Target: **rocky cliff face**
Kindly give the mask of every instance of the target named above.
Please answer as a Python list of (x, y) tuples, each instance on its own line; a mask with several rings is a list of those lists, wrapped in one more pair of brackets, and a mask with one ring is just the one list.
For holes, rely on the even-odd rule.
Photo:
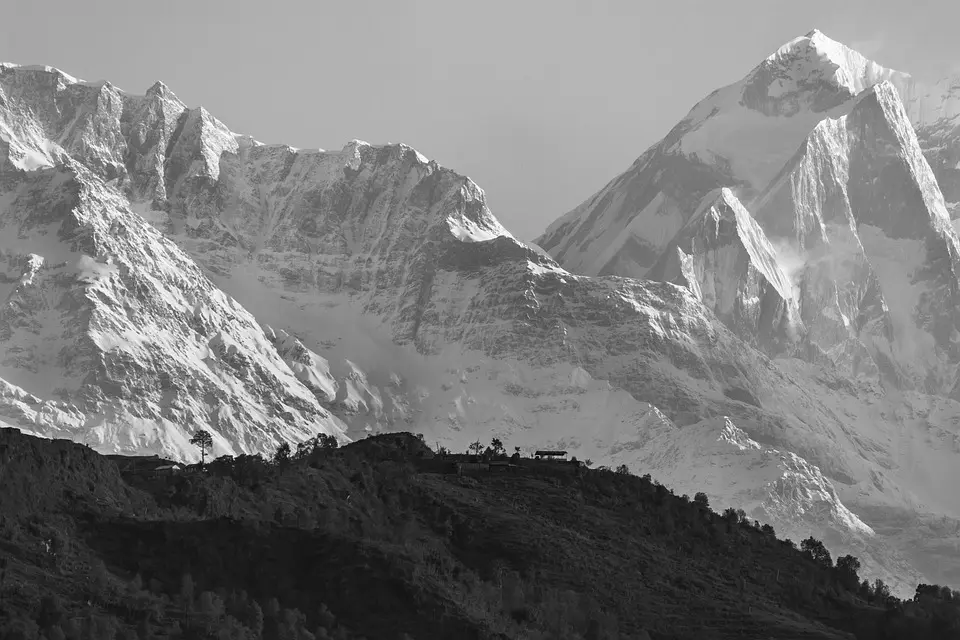
[[(884, 448), (926, 437), (922, 432), (931, 427), (937, 432), (927, 453), (903, 455), (897, 472), (925, 486), (914, 498), (898, 497), (919, 510), (936, 484), (906, 458), (933, 460), (956, 450), (957, 337), (958, 239), (950, 218), (957, 215), (956, 172), (960, 108), (954, 79), (926, 87), (904, 73), (886, 69), (816, 31), (783, 46), (742, 79), (707, 96), (664, 138), (594, 196), (550, 226), (537, 243), (573, 272), (655, 278), (683, 285), (704, 301), (725, 325), (776, 360), (777, 369), (804, 372), (827, 368), (846, 384), (879, 390), (876, 404), (859, 392), (866, 405), (890, 404), (882, 420), (901, 425), (901, 437), (878, 436)], [(802, 339), (792, 351), (766, 336), (784, 334), (745, 312), (747, 301), (767, 299), (773, 308), (786, 298), (780, 290), (792, 292)], [(765, 287), (780, 276), (752, 279), (764, 262), (746, 249), (741, 220), (756, 223), (772, 249), (762, 251), (789, 281), (790, 287)], [(892, 512), (882, 516), (857, 491), (839, 490), (845, 501), (873, 517), (878, 530), (890, 531)], [(730, 190), (719, 207), (704, 206), (723, 188)], [(739, 417), (733, 420), (759, 442), (768, 443)], [(938, 509), (954, 518), (955, 508), (940, 501)], [(826, 461), (818, 454), (809, 454), (822, 468)], [(843, 410), (847, 417), (862, 410)]]
[(923, 153), (933, 171), (945, 200), (948, 211), (953, 219), (960, 217), (960, 76), (950, 76), (931, 86), (926, 86), (911, 80), (895, 83), (916, 131)]
[(0, 260), (3, 270), (4, 307), (0, 308), (0, 373), (5, 381), (2, 415), (11, 422), (45, 433), (61, 433), (109, 450), (151, 450), (182, 454), (190, 450), (189, 437), (197, 428), (211, 428), (219, 451), (231, 453), (262, 449), (283, 441), (298, 442), (319, 431), (342, 437), (344, 425), (327, 410), (282, 360), (253, 316), (212, 284), (190, 257), (138, 215), (120, 185), (127, 182), (135, 193), (150, 179), (127, 168), (145, 164), (152, 173), (165, 162), (149, 163), (131, 155), (125, 144), (124, 99), (114, 87), (84, 85), (53, 71), (0, 69), (5, 157), (0, 176)]
[[(570, 269), (678, 281), (668, 263), (681, 263), (675, 246), (690, 243), (688, 223), (700, 210), (689, 202), (721, 187), (731, 189), (776, 249), (777, 262), (790, 279), (808, 339), (797, 354), (813, 359), (826, 357), (849, 376), (880, 380), (887, 385), (952, 396), (960, 357), (954, 345), (957, 236), (950, 223), (951, 200), (944, 200), (938, 178), (952, 194), (954, 144), (960, 112), (951, 81), (925, 88), (904, 73), (886, 69), (816, 31), (783, 46), (741, 80), (706, 97), (663, 140), (591, 200), (553, 224), (537, 242)], [(714, 267), (712, 279), (730, 291), (739, 287), (740, 274)], [(718, 316), (742, 336), (742, 320), (722, 311)], [(782, 341), (769, 341), (761, 347), (770, 355), (783, 354)], [(714, 261), (705, 247), (689, 264)], [(688, 203), (666, 210), (663, 203), (683, 201)], [(646, 193), (641, 202), (630, 197)]]
[[(338, 435), (342, 426), (297, 379), (274, 350), (254, 318), (208, 280), (190, 258), (133, 212), (122, 198), (79, 163), (67, 158), (58, 168), (1, 176), (12, 187), (4, 192), (4, 214), (0, 221), (0, 257), (7, 289), (0, 319), (0, 363), (5, 381), (35, 395), (33, 408), (15, 410), (21, 419), (33, 415), (31, 422), (81, 436), (88, 443), (127, 449), (152, 448), (186, 451), (193, 430), (214, 425), (224, 451), (258, 449), (286, 439), (300, 441), (319, 430)], [(4, 402), (14, 402), (9, 389)]]
[(729, 189), (724, 188), (709, 193), (686, 225), (666, 248), (658, 261), (647, 274), (650, 279), (674, 283), (686, 287), (743, 340), (760, 346), (770, 352), (779, 353), (796, 348), (804, 332), (790, 279), (778, 262), (776, 253), (763, 231)]
[[(322, 432), (348, 438), (391, 428), (423, 432), (428, 440), (461, 450), (473, 441), (499, 437), (511, 446), (567, 448), (574, 455), (676, 479), (723, 453), (707, 446), (701, 459), (658, 455), (661, 433), (711, 433), (720, 419), (759, 446), (773, 463), (730, 457), (739, 481), (715, 487), (715, 505), (745, 505), (799, 533), (837, 531), (835, 552), (867, 548), (876, 575), (903, 574), (907, 590), (915, 583), (901, 568), (903, 547), (889, 546), (875, 525), (891, 512), (960, 510), (949, 484), (960, 478), (951, 445), (953, 401), (915, 393), (892, 404), (875, 378), (847, 379), (827, 360), (771, 359), (761, 351), (789, 339), (789, 328), (803, 326), (802, 298), (781, 253), (729, 190), (696, 208), (729, 174), (726, 168), (687, 191), (684, 173), (657, 202), (677, 204), (673, 221), (662, 227), (664, 247), (684, 228), (685, 284), (572, 274), (536, 247), (516, 240), (493, 216), (478, 185), (403, 145), (373, 146), (356, 140), (333, 152), (263, 144), (235, 133), (203, 109), (188, 109), (161, 83), (137, 97), (106, 84), (90, 85), (52, 69), (0, 66), (0, 222), (3, 226), (0, 420), (34, 433), (84, 440), (104, 451), (152, 451), (183, 459), (197, 456), (185, 440), (196, 427), (214, 432), (215, 454), (263, 451)], [(699, 168), (710, 164), (684, 155), (679, 133), (643, 163), (669, 157)], [(933, 548), (923, 556), (946, 568), (957, 562)], [(876, 514), (869, 523), (846, 515), (860, 509)]]
[(742, 80), (715, 91), (699, 103), (658, 143), (648, 150), (627, 170), (582, 205), (554, 222), (536, 242), (572, 271), (589, 275), (609, 274), (643, 278), (709, 191), (723, 187), (730, 188), (747, 205), (773, 179), (813, 128), (822, 118), (843, 112), (846, 104), (865, 88), (897, 73), (878, 66), (816, 30), (781, 47)]
[[(953, 393), (960, 354), (956, 347), (960, 317), (957, 311), (960, 246), (932, 171), (924, 158), (894, 86), (884, 82), (862, 93), (848, 115), (819, 123), (796, 156), (755, 205), (756, 217), (772, 236), (784, 240), (794, 254), (803, 256), (804, 269), (795, 274), (801, 291), (801, 306), (806, 324), (815, 332), (817, 343), (827, 352), (842, 351), (852, 337), (864, 347), (887, 383), (949, 396)], [(859, 373), (849, 359), (836, 359), (847, 374)]]

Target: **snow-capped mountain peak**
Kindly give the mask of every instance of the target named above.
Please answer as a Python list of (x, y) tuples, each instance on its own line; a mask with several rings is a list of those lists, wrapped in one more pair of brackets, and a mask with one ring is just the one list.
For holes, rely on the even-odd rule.
[[(944, 488), (960, 478), (946, 443), (953, 400), (906, 388), (895, 410), (874, 377), (845, 376), (833, 352), (804, 360), (783, 346), (796, 338), (829, 345), (833, 329), (862, 348), (844, 351), (860, 362), (891, 353), (877, 336), (894, 336), (882, 284), (897, 281), (870, 274), (885, 239), (861, 233), (830, 193), (870, 204), (846, 184), (842, 168), (873, 171), (923, 190), (929, 178), (891, 108), (856, 102), (827, 55), (817, 58), (825, 73), (812, 92), (763, 93), (784, 109), (772, 116), (742, 103), (746, 82), (712, 94), (659, 144), (535, 245), (519, 242), (497, 220), (476, 183), (401, 144), (373, 145), (354, 139), (335, 152), (262, 143), (234, 132), (203, 108), (189, 108), (162, 84), (137, 97), (105, 84), (94, 86), (45, 70), (0, 69), (0, 420), (35, 433), (80, 439), (106, 451), (153, 451), (187, 459), (196, 457), (188, 436), (198, 427), (213, 432), (215, 454), (265, 451), (324, 432), (344, 439), (387, 429), (411, 430), (455, 450), (494, 437), (529, 450), (548, 447), (672, 479), (708, 480), (717, 500), (745, 501), (789, 521), (794, 535), (838, 531), (837, 553), (865, 544), (880, 575), (912, 575), (861, 525), (860, 509), (918, 509), (922, 502), (960, 511), (955, 493)], [(839, 216), (872, 254), (856, 277), (808, 279), (809, 264), (786, 265), (796, 233), (775, 236), (766, 225), (773, 220), (830, 220)], [(920, 278), (917, 326), (938, 339), (946, 334), (939, 303), (949, 304), (949, 243), (940, 232), (928, 234), (928, 268), (908, 272)], [(766, 192), (766, 174), (807, 208), (757, 211), (755, 195)], [(656, 266), (669, 245), (682, 270), (669, 282), (589, 275), (642, 276)], [(849, 325), (796, 321), (818, 301), (833, 299)], [(852, 122), (873, 126), (879, 145), (853, 145)], [(807, 168), (826, 158), (817, 145), (848, 152), (818, 173)], [(831, 93), (841, 97), (836, 110), (814, 111)], [(819, 174), (833, 179), (804, 189)], [(791, 65), (787, 54), (767, 70)], [(904, 450), (926, 462), (912, 467)]]
[[(755, 77), (772, 67), (780, 68), (784, 72), (776, 77), (776, 90), (787, 93), (801, 86), (810, 86), (812, 80), (829, 82), (847, 91), (849, 95), (853, 96), (873, 85), (892, 78), (907, 77), (903, 73), (886, 68), (866, 58), (858, 52), (828, 37), (819, 30), (814, 30), (785, 44), (767, 58), (751, 75)], [(793, 83), (791, 88), (787, 83)]]
[(721, 187), (733, 188), (749, 210), (753, 199), (762, 192), (794, 154), (818, 122), (827, 117), (840, 117), (849, 110), (862, 89), (887, 79), (902, 87), (912, 86), (908, 75), (879, 66), (816, 30), (781, 47), (740, 80), (706, 95), (660, 142), (646, 151), (628, 170), (574, 210), (552, 223), (537, 241), (566, 268), (590, 275), (614, 274), (643, 278), (707, 193)]
[(949, 142), (960, 140), (960, 84), (952, 79), (926, 88), (904, 72), (887, 69), (815, 30), (784, 45), (762, 61), (742, 79), (708, 94), (658, 143), (650, 148), (626, 171), (578, 207), (554, 221), (536, 241), (567, 269), (589, 275), (644, 277), (708, 192), (725, 186), (733, 189), (749, 211), (821, 120), (839, 118), (855, 106), (858, 94), (885, 81), (895, 86), (911, 123), (918, 129), (921, 145), (943, 190), (948, 210), (960, 217), (960, 150)]
[[(776, 366), (803, 376), (820, 369), (873, 407), (891, 404), (880, 413), (897, 416), (894, 440), (926, 441), (925, 424), (912, 423), (901, 407), (937, 406), (932, 450), (890, 455), (900, 461), (882, 467), (904, 478), (943, 455), (956, 465), (960, 387), (960, 241), (954, 229), (960, 213), (960, 83), (951, 78), (927, 87), (907, 74), (886, 68), (816, 30), (789, 42), (765, 58), (741, 80), (709, 93), (660, 141), (580, 206), (557, 219), (536, 242), (572, 273), (658, 279), (683, 286), (739, 336), (775, 359)], [(937, 488), (932, 476), (911, 496), (885, 484), (886, 471), (876, 470), (874, 486), (891, 495), (886, 507), (867, 507), (862, 493), (844, 480), (835, 485), (853, 512), (863, 507), (883, 524), (883, 511), (895, 502), (920, 510)], [(758, 340), (771, 318), (796, 318), (791, 331), (769, 331), (780, 340)], [(825, 476), (841, 478), (819, 458), (790, 445), (776, 449), (796, 452), (821, 467)], [(739, 416), (732, 421), (765, 447), (768, 443)], [(960, 516), (960, 504), (940, 507), (952, 517)], [(855, 519), (837, 516), (848, 530), (858, 529)], [(779, 309), (777, 314), (750, 315), (748, 309)], [(864, 409), (851, 409), (843, 413), (851, 419)], [(827, 393), (820, 389), (815, 404)]]
[(170, 99), (180, 101), (164, 82), (158, 80), (148, 88), (144, 95), (145, 97), (158, 96), (162, 98)]

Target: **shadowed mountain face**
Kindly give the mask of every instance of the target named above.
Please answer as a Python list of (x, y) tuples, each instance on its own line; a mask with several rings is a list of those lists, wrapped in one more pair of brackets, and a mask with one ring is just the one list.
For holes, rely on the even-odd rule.
[[(942, 546), (919, 547), (908, 535), (879, 534), (903, 514), (959, 515), (954, 417), (959, 406), (941, 391), (952, 381), (945, 324), (956, 240), (914, 137), (907, 136), (895, 93), (862, 94), (875, 70), (855, 81), (826, 72), (809, 87), (801, 72), (826, 40), (816, 34), (802, 56), (782, 51), (752, 76), (749, 93), (720, 90), (619, 179), (544, 247), (566, 263), (557, 247), (593, 246), (587, 276), (567, 271), (538, 247), (519, 242), (495, 220), (478, 185), (403, 145), (374, 146), (355, 140), (336, 152), (261, 144), (232, 132), (204, 109), (189, 109), (160, 82), (138, 97), (106, 84), (91, 85), (51, 69), (0, 65), (0, 420), (31, 433), (72, 438), (106, 452), (160, 453), (179, 460), (200, 458), (188, 438), (200, 427), (214, 434), (213, 455), (264, 451), (326, 432), (344, 440), (386, 430), (412, 430), (455, 450), (496, 437), (524, 449), (561, 448), (582, 457), (683, 483), (707, 466), (717, 470), (703, 489), (715, 503), (741, 507), (797, 536), (831, 534), (836, 552), (857, 551), (867, 573), (909, 590), (933, 568), (932, 580), (960, 565)], [(827, 172), (850, 201), (878, 197), (857, 192), (849, 170), (909, 182), (919, 221), (910, 238), (926, 246), (925, 260), (909, 273), (921, 294), (905, 316), (892, 308), (887, 279), (858, 226), (813, 241), (807, 219), (868, 221), (859, 204), (844, 210), (833, 200), (795, 215), (796, 187), (811, 175), (800, 145), (835, 144), (822, 127), (855, 129), (861, 121), (875, 127)], [(830, 269), (803, 253), (844, 240), (864, 248)], [(764, 143), (763, 157), (732, 153), (743, 130)], [(889, 219), (868, 222), (898, 240), (904, 232)], [(771, 136), (771, 120), (792, 122), (788, 140)], [(902, 332), (927, 349), (909, 361)], [(939, 368), (919, 385), (918, 372), (932, 357)], [(652, 270), (663, 282), (625, 278)]]

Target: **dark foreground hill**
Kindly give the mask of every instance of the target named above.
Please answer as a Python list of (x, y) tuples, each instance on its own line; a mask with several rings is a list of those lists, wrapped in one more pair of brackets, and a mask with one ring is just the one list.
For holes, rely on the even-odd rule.
[(647, 477), (516, 459), (518, 465), (457, 476), (451, 457), (437, 457), (411, 434), (374, 437), (342, 448), (305, 447), (295, 455), (283, 450), (271, 461), (245, 455), (179, 471), (164, 470), (159, 459), (107, 459), (76, 443), (35, 439), (3, 428), (0, 443), (0, 639), (73, 640), (127, 638), (309, 639), (653, 638), (839, 639), (844, 638), (960, 638), (960, 592), (923, 585), (913, 601), (891, 599), (882, 584), (860, 583), (853, 558), (845, 557), (834, 566), (828, 552), (811, 539), (800, 549), (735, 512), (713, 513), (702, 498), (679, 497)]

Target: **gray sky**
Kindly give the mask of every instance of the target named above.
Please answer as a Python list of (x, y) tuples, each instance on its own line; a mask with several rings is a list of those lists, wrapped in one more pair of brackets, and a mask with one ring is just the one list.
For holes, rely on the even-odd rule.
[(159, 3), (124, 0), (5, 0), (0, 25), (0, 61), (51, 65), (87, 80), (107, 79), (125, 90), (139, 93), (161, 79), (188, 105), (205, 107), (232, 129), (266, 142), (337, 150), (354, 137), (373, 143), (405, 142), (438, 162), (470, 176), (486, 191), (491, 209), (520, 238), (532, 239), (551, 221), (580, 203), (626, 167), (712, 90), (738, 79), (783, 43), (816, 28), (885, 65), (931, 79), (960, 68), (960, 3), (955, 0), (659, 0), (333, 0), (167, 0)]

